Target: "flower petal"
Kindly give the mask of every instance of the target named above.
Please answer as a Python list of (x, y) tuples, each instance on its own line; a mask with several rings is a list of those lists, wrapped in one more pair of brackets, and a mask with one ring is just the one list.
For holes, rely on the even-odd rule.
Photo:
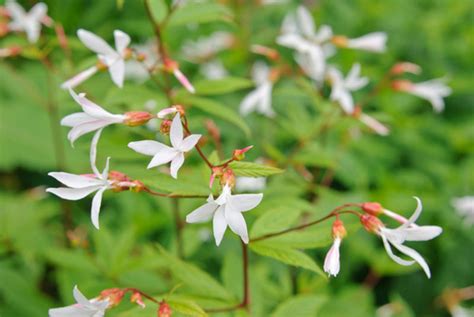
[(423, 269), (428, 278), (432, 277), (431, 276), (430, 270), (428, 265), (421, 255), (416, 251), (415, 250), (401, 244), (393, 243), (393, 246), (399, 250), (401, 252), (409, 256), (415, 260)]
[(220, 206), (215, 213), (213, 219), (213, 231), (217, 247), (218, 246), (219, 246), (223, 238), (225, 232), (227, 228), (227, 224), (224, 213), (224, 207)]
[(92, 66), (76, 75), (65, 82), (59, 86), (63, 89), (72, 89), (79, 85), (92, 76), (99, 70), (96, 66)]
[(124, 32), (120, 30), (115, 30), (114, 33), (115, 45), (116, 51), (120, 54), (122, 54), (125, 48), (129, 45), (131, 40), (129, 35)]
[(151, 168), (167, 163), (173, 160), (176, 156), (178, 152), (172, 148), (168, 147), (156, 153), (150, 162), (147, 167), (148, 169)]
[(336, 277), (340, 270), (340, 255), (339, 248), (341, 243), (341, 239), (340, 238), (336, 238), (333, 243), (325, 258), (324, 265), (324, 271), (329, 274), (330, 277), (332, 275)]
[(395, 255), (392, 250), (389, 242), (386, 236), (382, 234), (381, 236), (383, 241), (384, 246), (387, 253), (395, 262), (401, 265), (408, 266), (409, 266), (415, 263), (414, 261), (408, 261), (401, 258)]
[(259, 193), (261, 194), (245, 194), (233, 195), (228, 198), (227, 203), (231, 205), (233, 210), (234, 209), (240, 212), (244, 212), (252, 209), (256, 207), (261, 201), (263, 197), (263, 194)]
[(196, 209), (186, 216), (186, 222), (189, 223), (196, 223), (205, 222), (211, 219), (214, 214), (219, 206), (215, 203), (213, 202), (209, 202)]
[(297, 9), (297, 18), (298, 24), (303, 35), (309, 38), (311, 38), (316, 35), (315, 34), (315, 27), (313, 19), (310, 12), (303, 6), (301, 4)]
[(116, 60), (109, 66), (109, 72), (111, 76), (112, 81), (120, 88), (124, 87), (123, 86), (124, 79), (125, 73), (125, 63), (123, 59), (120, 58)]
[(179, 150), (183, 152), (187, 152), (191, 150), (198, 142), (201, 137), (201, 135), (199, 134), (192, 134), (184, 139), (180, 146)]
[(96, 118), (92, 117), (86, 113), (82, 112), (78, 112), (66, 116), (60, 122), (62, 126), (72, 127), (86, 123), (97, 120)]
[(92, 201), (91, 214), (91, 220), (94, 226), (98, 229), (99, 229), (99, 216), (101, 204), (103, 193), (107, 188), (103, 187), (95, 194)]
[(170, 130), (170, 139), (172, 146), (176, 149), (180, 148), (181, 144), (183, 140), (183, 129), (179, 113), (177, 113), (173, 119)]
[(141, 154), (152, 156), (156, 155), (158, 152), (171, 148), (166, 145), (156, 141), (150, 140), (145, 140), (143, 141), (129, 142), (128, 147)]
[(49, 188), (45, 190), (63, 199), (70, 200), (79, 200), (85, 197), (102, 187), (103, 186), (89, 186), (91, 187), (77, 188), (68, 188), (64, 187), (56, 188)]
[(82, 188), (101, 185), (101, 182), (95, 178), (87, 176), (78, 175), (62, 172), (51, 172), (47, 174), (54, 178), (63, 184), (71, 188)]
[(98, 54), (107, 55), (113, 55), (117, 53), (104, 41), (104, 40), (93, 33), (83, 29), (78, 29), (77, 34), (82, 43), (88, 48), (94, 52)]
[(181, 152), (175, 156), (171, 162), (170, 169), (170, 175), (174, 178), (176, 179), (177, 178), (177, 174), (181, 166), (183, 165), (184, 161), (184, 154)]
[(93, 117), (100, 119), (104, 119), (110, 121), (110, 123), (117, 123), (121, 122), (125, 119), (125, 115), (115, 115), (110, 113), (101, 107), (85, 97), (85, 94), (76, 94), (71, 88), (69, 91), (74, 100), (82, 107), (83, 111)]
[(84, 305), (86, 306), (90, 304), (89, 300), (81, 293), (77, 286), (78, 285), (75, 285), (73, 290), (73, 294), (74, 298), (78, 304)]
[(232, 231), (240, 236), (243, 242), (247, 244), (249, 241), (246, 222), (243, 216), (240, 212), (237, 211), (232, 209), (230, 205), (226, 204), (225, 207), (225, 218), (227, 223)]
[(425, 241), (433, 239), (438, 236), (443, 232), (442, 228), (438, 226), (419, 226), (417, 227), (411, 227), (403, 229), (403, 231), (405, 235), (405, 240), (410, 241)]
[(406, 228), (415, 223), (416, 221), (419, 217), (422, 211), (422, 203), (420, 199), (418, 197), (414, 196), (413, 197), (417, 202), (417, 206), (414, 212), (407, 222), (406, 222), (399, 227), (400, 229), (402, 228)]
[(244, 116), (254, 111), (257, 107), (258, 103), (262, 96), (261, 97), (262, 91), (257, 88), (249, 93), (242, 101), (239, 106), (240, 113), (243, 117)]
[(97, 146), (102, 130), (103, 129), (99, 129), (94, 135), (91, 142), (90, 149), (90, 160), (91, 168), (96, 176), (100, 179), (101, 175), (96, 165)]
[(69, 132), (67, 136), (71, 143), (72, 144), (80, 137), (83, 135), (88, 133), (105, 127), (111, 124), (113, 124), (104, 120), (98, 119), (97, 120), (89, 122), (73, 127)]
[(41, 2), (39, 2), (32, 7), (28, 13), (28, 16), (39, 22), (46, 16), (48, 8), (46, 4)]

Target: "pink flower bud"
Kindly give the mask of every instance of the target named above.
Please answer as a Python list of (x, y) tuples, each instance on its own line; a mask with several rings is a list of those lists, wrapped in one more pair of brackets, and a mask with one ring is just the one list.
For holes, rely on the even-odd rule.
[(158, 311), (158, 317), (171, 317), (172, 315), (172, 311), (170, 306), (163, 300), (160, 304)]
[(160, 126), (160, 132), (165, 135), (168, 135), (170, 131), (171, 127), (172, 120), (163, 120)]
[(368, 214), (363, 214), (360, 218), (360, 220), (365, 229), (369, 232), (373, 233), (377, 233), (381, 230), (379, 229), (384, 227), (383, 223), (376, 217), (372, 215)]
[(383, 208), (381, 204), (377, 202), (364, 202), (361, 207), (363, 210), (365, 212), (371, 215), (376, 216), (381, 215), (379, 214), (383, 213)]
[(232, 188), (235, 186), (235, 175), (232, 169), (230, 168), (226, 168), (223, 173), (220, 180), (221, 185), (224, 186), (226, 185)]
[(99, 299), (104, 299), (108, 300), (109, 304), (109, 307), (113, 307), (119, 305), (123, 298), (125, 294), (125, 293), (122, 289), (118, 288), (110, 288), (112, 289), (107, 289), (102, 291), (100, 294)]
[(237, 149), (233, 151), (233, 159), (237, 161), (240, 161), (244, 159), (245, 157), (245, 153), (254, 147), (253, 146), (253, 145), (249, 146), (248, 146), (242, 149)]
[(413, 87), (413, 83), (407, 80), (393, 80), (391, 84), (392, 89), (396, 91), (411, 91)]
[(146, 306), (144, 302), (143, 301), (141, 294), (138, 292), (134, 292), (131, 296), (130, 301), (139, 305), (140, 307), (145, 308)]
[(124, 124), (131, 127), (143, 125), (153, 118), (153, 115), (147, 112), (139, 111), (133, 111), (129, 112), (126, 112), (125, 115)]
[(344, 238), (347, 234), (347, 232), (342, 221), (338, 219), (333, 223), (332, 230), (332, 234), (334, 239), (340, 238), (338, 239), (340, 239)]
[(417, 74), (421, 73), (421, 67), (418, 65), (413, 63), (407, 62), (399, 62), (394, 65), (391, 69), (390, 73), (393, 75), (400, 75), (404, 73), (408, 73)]
[(278, 60), (280, 56), (279, 52), (274, 49), (265, 46), (259, 45), (252, 45), (251, 47), (251, 51), (256, 54), (262, 55), (270, 59), (271, 60)]
[(216, 177), (221, 177), (223, 174), (223, 167), (213, 167), (212, 169), (212, 173), (210, 179), (209, 187), (212, 188), (214, 181)]

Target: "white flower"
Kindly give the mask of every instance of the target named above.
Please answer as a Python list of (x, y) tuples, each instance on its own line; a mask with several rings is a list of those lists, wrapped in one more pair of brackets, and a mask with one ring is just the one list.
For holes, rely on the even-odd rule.
[(198, 62), (213, 56), (219, 52), (228, 48), (233, 44), (234, 38), (232, 34), (227, 32), (219, 31), (213, 33), (207, 37), (204, 38), (200, 38), (196, 41), (187, 40), (182, 47), (182, 52), (186, 58), (192, 61)]
[(451, 203), (456, 210), (459, 215), (463, 217), (465, 217), (465, 223), (469, 225), (473, 225), (474, 223), (474, 196), (465, 196), (461, 198), (454, 198)]
[(157, 65), (159, 58), (155, 41), (149, 41), (144, 44), (138, 45), (134, 45), (133, 48), (138, 54), (143, 54), (144, 58), (145, 57), (143, 61), (139, 61), (135, 59), (128, 60), (125, 66), (125, 78), (133, 80), (139, 83), (143, 83), (145, 81), (150, 78), (149, 70), (151, 70)]
[(252, 69), (252, 77), (257, 86), (254, 90), (249, 93), (242, 101), (239, 106), (241, 115), (246, 115), (254, 111), (258, 112), (269, 117), (274, 117), (275, 113), (272, 108), (271, 104), (272, 100), (272, 90), (273, 84), (269, 77), (270, 75), (270, 70), (266, 64), (262, 63), (255, 63)]
[(220, 60), (216, 59), (215, 59), (208, 62), (201, 64), (200, 65), (200, 69), (199, 69), (201, 74), (208, 79), (213, 80), (221, 79), (226, 77), (228, 76), (228, 72), (223, 64)]
[(47, 12), (47, 5), (41, 2), (34, 5), (28, 13), (14, 0), (8, 0), (6, 3), (6, 7), (12, 19), (12, 20), (8, 25), (9, 29), (16, 31), (23, 31), (25, 32), (30, 43), (36, 43), (39, 39), (41, 28), (41, 24), (44, 23), (45, 19), (48, 19)]
[[(419, 226), (415, 224), (415, 222), (421, 214), (422, 206), (420, 199), (418, 197), (414, 197), (417, 202), (417, 208), (411, 217), (404, 223), (396, 229), (390, 229), (383, 226), (379, 228), (378, 234), (381, 236), (386, 250), (389, 256), (397, 263), (406, 266), (414, 264), (415, 260), (422, 267), (429, 279), (431, 275), (430, 270), (426, 262), (420, 254), (414, 250), (402, 244), (406, 241), (425, 241), (433, 239), (442, 233), (442, 228), (438, 226)], [(395, 255), (392, 250), (391, 245), (397, 249), (402, 253), (407, 255), (413, 259), (414, 261), (405, 260)]]
[(266, 178), (264, 177), (237, 177), (236, 179), (236, 183), (235, 187), (237, 191), (241, 192), (248, 191), (262, 191), (265, 189), (266, 185)]
[(354, 110), (354, 102), (352, 97), (351, 92), (359, 89), (365, 86), (368, 82), (368, 78), (364, 77), (360, 77), (360, 64), (356, 63), (352, 67), (345, 79), (342, 74), (337, 68), (331, 67), (328, 70), (328, 76), (332, 86), (330, 98), (332, 100), (338, 102), (341, 107), (346, 114), (353, 114)]
[(96, 191), (92, 201), (91, 214), (91, 220), (94, 226), (99, 230), (99, 215), (102, 198), (104, 191), (111, 188), (112, 181), (108, 180), (109, 162), (110, 158), (107, 158), (106, 165), (102, 173), (99, 172), (96, 166), (96, 150), (98, 141), (102, 130), (98, 130), (94, 136), (91, 144), (90, 155), (90, 159), (91, 167), (93, 171), (94, 175), (79, 175), (62, 172), (50, 172), (49, 175), (68, 187), (48, 188), (46, 191), (51, 193), (63, 199), (70, 200), (78, 200), (83, 198)]
[(183, 129), (179, 113), (177, 113), (172, 122), (170, 130), (170, 135), (171, 147), (159, 142), (150, 140), (131, 142), (127, 146), (139, 153), (151, 156), (154, 156), (146, 168), (151, 168), (171, 162), (170, 173), (173, 178), (177, 178), (178, 171), (184, 162), (184, 153), (190, 151), (197, 143), (202, 136), (198, 134), (193, 134), (184, 138), (183, 133)]
[[(113, 81), (118, 87), (122, 88), (125, 74), (125, 57), (130, 40), (129, 35), (119, 30), (114, 30), (115, 45), (115, 49), (109, 46), (103, 39), (92, 33), (83, 29), (79, 29), (77, 32), (78, 37), (85, 46), (94, 52), (98, 54), (98, 57), (101, 62), (106, 65)], [(73, 88), (78, 85), (91, 76), (99, 69), (95, 66), (94, 66), (70, 79), (61, 85), (61, 88), (66, 89)]]
[(213, 229), (216, 245), (219, 246), (223, 238), (223, 237), (228, 225), (234, 233), (240, 236), (244, 243), (248, 243), (249, 239), (245, 220), (242, 214), (242, 212), (248, 211), (256, 207), (261, 201), (263, 197), (263, 194), (246, 194), (232, 195), (230, 186), (226, 185), (221, 194), (215, 201), (212, 195), (208, 196), (207, 203), (187, 215), (186, 220), (189, 223), (196, 223), (205, 222), (213, 218)]
[(316, 28), (310, 12), (303, 6), (299, 6), (296, 13), (291, 13), (286, 16), (283, 22), (282, 29), (282, 34), (277, 39), (278, 44), (291, 48), (297, 51), (296, 60), (309, 77), (319, 82), (323, 80), (326, 64), (326, 58), (333, 54), (334, 49), (332, 44), (328, 42), (332, 36), (332, 31), (330, 27), (326, 25), (321, 26), (320, 30), (316, 33)]
[(426, 100), (430, 102), (436, 112), (440, 112), (444, 110), (444, 106), (445, 106), (443, 98), (449, 96), (453, 90), (445, 84), (443, 79), (435, 79), (419, 83), (412, 83), (408, 85), (403, 85), (400, 90), (402, 90)]
[(72, 144), (81, 136), (87, 133), (104, 128), (109, 125), (117, 123), (123, 123), (127, 116), (120, 114), (111, 114), (98, 105), (94, 103), (85, 97), (85, 94), (81, 94), (77, 95), (72, 89), (70, 93), (73, 98), (82, 108), (83, 112), (74, 113), (64, 117), (61, 121), (61, 125), (65, 126), (72, 127), (68, 134), (68, 138)]
[(347, 44), (347, 48), (359, 49), (377, 53), (385, 52), (386, 48), (387, 34), (383, 32), (373, 32), (357, 38), (352, 39), (348, 39)]
[(73, 291), (73, 295), (77, 303), (77, 304), (59, 308), (54, 308), (49, 310), (49, 317), (103, 317), (107, 308), (109, 304), (109, 300), (100, 300), (94, 299), (88, 300), (79, 290), (76, 285)]
[(335, 238), (333, 244), (327, 254), (325, 258), (324, 265), (324, 271), (329, 274), (330, 277), (332, 275), (336, 277), (340, 270), (340, 254), (339, 250), (341, 242), (341, 238)]

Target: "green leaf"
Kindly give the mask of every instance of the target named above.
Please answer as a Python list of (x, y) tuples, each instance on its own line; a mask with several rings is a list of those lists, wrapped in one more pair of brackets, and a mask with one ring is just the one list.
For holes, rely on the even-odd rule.
[(175, 295), (166, 298), (166, 300), (172, 309), (172, 310), (182, 314), (186, 316), (197, 317), (204, 317), (208, 316), (204, 310), (198, 305), (193, 301), (182, 296)]
[(239, 128), (245, 133), (248, 138), (251, 134), (250, 129), (243, 119), (241, 118), (239, 114), (229, 107), (210, 99), (192, 96), (182, 96), (178, 98), (178, 102), (185, 105), (191, 105), (207, 113), (220, 118), (229, 122), (233, 124)]
[(168, 13), (168, 9), (166, 4), (164, 0), (147, 0), (152, 16), (154, 20), (157, 24), (161, 23)]
[(290, 316), (307, 317), (311, 317), (318, 316), (317, 312), (321, 307), (327, 300), (327, 296), (315, 295), (301, 295), (290, 298), (279, 305), (272, 314), (271, 317), (285, 317)]
[(281, 262), (297, 267), (301, 267), (314, 272), (326, 278), (326, 276), (319, 266), (307, 255), (304, 253), (295, 249), (280, 247), (270, 241), (266, 241), (264, 242), (256, 242), (250, 244), (250, 248), (255, 252), (261, 255), (273, 258)]
[(237, 176), (258, 177), (264, 177), (284, 172), (284, 170), (275, 167), (249, 162), (235, 161), (229, 164), (229, 165)]
[(202, 95), (216, 95), (228, 93), (240, 90), (251, 87), (254, 84), (249, 80), (244, 78), (230, 77), (214, 80), (203, 80), (195, 82), (194, 85), (197, 94)]
[(125, 1), (126, 0), (116, 0), (116, 5), (119, 10), (123, 9), (123, 8)]
[(65, 268), (69, 270), (75, 270), (85, 272), (94, 273), (98, 273), (99, 269), (94, 265), (93, 260), (84, 253), (79, 250), (72, 250), (55, 248), (51, 248), (44, 254), (49, 261), (59, 267)]
[(233, 301), (234, 299), (232, 295), (217, 281), (208, 274), (192, 264), (182, 261), (168, 252), (160, 246), (158, 246), (160, 252), (163, 258), (166, 260), (173, 275), (183, 282), (189, 288), (194, 290), (198, 294), (202, 296), (222, 299), (226, 301)]
[(199, 24), (202, 23), (206, 23), (218, 21), (231, 21), (232, 17), (232, 13), (226, 6), (216, 3), (194, 3), (190, 2), (185, 5), (172, 14), (168, 22), (168, 26), (176, 26), (190, 24), (195, 23)]
[(272, 208), (267, 211), (255, 221), (251, 229), (251, 236), (254, 237), (268, 233), (280, 231), (285, 229), (292, 225), (295, 221), (301, 214), (303, 210), (289, 206), (282, 206), (280, 207)]

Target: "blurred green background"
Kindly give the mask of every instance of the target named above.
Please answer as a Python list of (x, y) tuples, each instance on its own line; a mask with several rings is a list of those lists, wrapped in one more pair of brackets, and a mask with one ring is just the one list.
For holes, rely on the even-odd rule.
[[(288, 266), (255, 253), (251, 253), (251, 272), (252, 316), (350, 316), (375, 316), (378, 307), (388, 304), (395, 314), (382, 316), (449, 316), (441, 297), (449, 289), (474, 285), (473, 227), (465, 224), (450, 204), (453, 198), (474, 195), (474, 26), (474, 2), (461, 0), (373, 1), (368, 0), (334, 1), (304, 1), (313, 14), (317, 25), (328, 24), (339, 34), (355, 37), (374, 31), (383, 31), (388, 33), (388, 52), (379, 54), (342, 50), (330, 61), (347, 71), (356, 60), (362, 64), (362, 72), (372, 80), (369, 86), (355, 95), (357, 100), (370, 90), (396, 61), (410, 61), (423, 67), (423, 74), (407, 77), (417, 82), (445, 76), (454, 93), (446, 99), (446, 111), (435, 114), (426, 101), (386, 89), (368, 104), (367, 109), (392, 128), (388, 138), (366, 133), (355, 139), (347, 132), (361, 126), (356, 121), (338, 116), (326, 134), (314, 137), (290, 162), (289, 153), (316, 127), (326, 123), (334, 106), (308, 93), (309, 81), (283, 77), (274, 87), (273, 106), (278, 114), (274, 120), (253, 114), (243, 120), (252, 133), (248, 137), (236, 122), (202, 109), (211, 101), (235, 111), (247, 90), (220, 95), (205, 96), (204, 106), (194, 106), (189, 114), (193, 130), (204, 133), (203, 124), (207, 118), (213, 118), (221, 130), (225, 153), (252, 143), (255, 147), (248, 156), (250, 160), (263, 157), (280, 167), (286, 167), (286, 173), (269, 178), (264, 201), (257, 209), (246, 214), (251, 234), (274, 231), (297, 222), (299, 215), (318, 217), (344, 202), (378, 201), (388, 208), (409, 217), (414, 207), (413, 195), (419, 196), (424, 202), (424, 212), (418, 223), (443, 226), (444, 233), (435, 240), (413, 245), (427, 260), (432, 270), (432, 279), (427, 279), (417, 266), (401, 267), (389, 259), (378, 240), (347, 220), (349, 233), (342, 246), (340, 276), (328, 280), (309, 270)], [(134, 193), (106, 194), (100, 216), (101, 231), (94, 230), (89, 219), (90, 198), (75, 202), (65, 202), (45, 194), (44, 188), (58, 185), (46, 173), (58, 169), (74, 173), (89, 172), (88, 151), (90, 136), (81, 137), (73, 150), (65, 138), (67, 129), (57, 126), (61, 117), (77, 110), (77, 106), (59, 84), (81, 69), (94, 63), (94, 56), (76, 39), (75, 30), (85, 28), (112, 42), (112, 31), (119, 28), (131, 35), (134, 43), (144, 43), (154, 35), (141, 0), (98, 1), (59, 0), (47, 1), (50, 17), (62, 23), (70, 39), (74, 68), (57, 47), (53, 30), (45, 29), (47, 39), (40, 43), (41, 51), (51, 50), (50, 57), (57, 69), (49, 73), (31, 51), (29, 55), (0, 61), (0, 316), (46, 316), (48, 308), (72, 303), (72, 288), (76, 283), (87, 296), (92, 297), (104, 288), (133, 286), (155, 295), (165, 294), (177, 284), (174, 300), (184, 306), (192, 300), (204, 308), (237, 302), (242, 293), (239, 240), (228, 232), (221, 247), (215, 248), (210, 224), (186, 226), (184, 231), (185, 263), (176, 258), (175, 231), (171, 201)], [(194, 6), (209, 9), (188, 16), (190, 24), (179, 21), (165, 29), (164, 37), (172, 56), (181, 62), (182, 69), (196, 85), (204, 79), (197, 65), (186, 60), (179, 49), (185, 41), (204, 37), (218, 30), (232, 32), (238, 40), (231, 49), (219, 53), (218, 57), (232, 76), (249, 78), (252, 63), (261, 58), (249, 52), (250, 44), (261, 44), (278, 49), (290, 64), (292, 53), (274, 44), (283, 17), (297, 6), (298, 1), (262, 6), (253, 1), (221, 1), (219, 15), (209, 13), (216, 2), (205, 2)], [(145, 171), (147, 159), (126, 148), (127, 142), (154, 137), (153, 131), (142, 128), (111, 127), (105, 130), (99, 147), (100, 165), (110, 155), (112, 167), (167, 191), (184, 190), (207, 194), (208, 171), (195, 154), (190, 156), (177, 183), (161, 173)], [(127, 81), (123, 90), (113, 86), (107, 74), (99, 74), (81, 87), (92, 99), (112, 112), (143, 109), (147, 100), (155, 100), (159, 109), (168, 106), (165, 95), (150, 82), (141, 85)], [(329, 223), (308, 230), (307, 244), (293, 245), (321, 264), (331, 241)], [(109, 311), (106, 316), (153, 316), (153, 310), (139, 311), (129, 303)], [(204, 202), (195, 199), (178, 202), (182, 217)], [(10, 35), (0, 39), (0, 47), (23, 42), (18, 36)], [(307, 182), (294, 166), (305, 166), (316, 178)], [(335, 176), (329, 187), (318, 184), (327, 172)], [(28, 9), (35, 1), (20, 1)], [(231, 22), (224, 20), (222, 12), (232, 16)], [(213, 145), (203, 147), (208, 154), (213, 151)], [(461, 304), (472, 308), (472, 301)], [(158, 250), (161, 244), (169, 253)]]

